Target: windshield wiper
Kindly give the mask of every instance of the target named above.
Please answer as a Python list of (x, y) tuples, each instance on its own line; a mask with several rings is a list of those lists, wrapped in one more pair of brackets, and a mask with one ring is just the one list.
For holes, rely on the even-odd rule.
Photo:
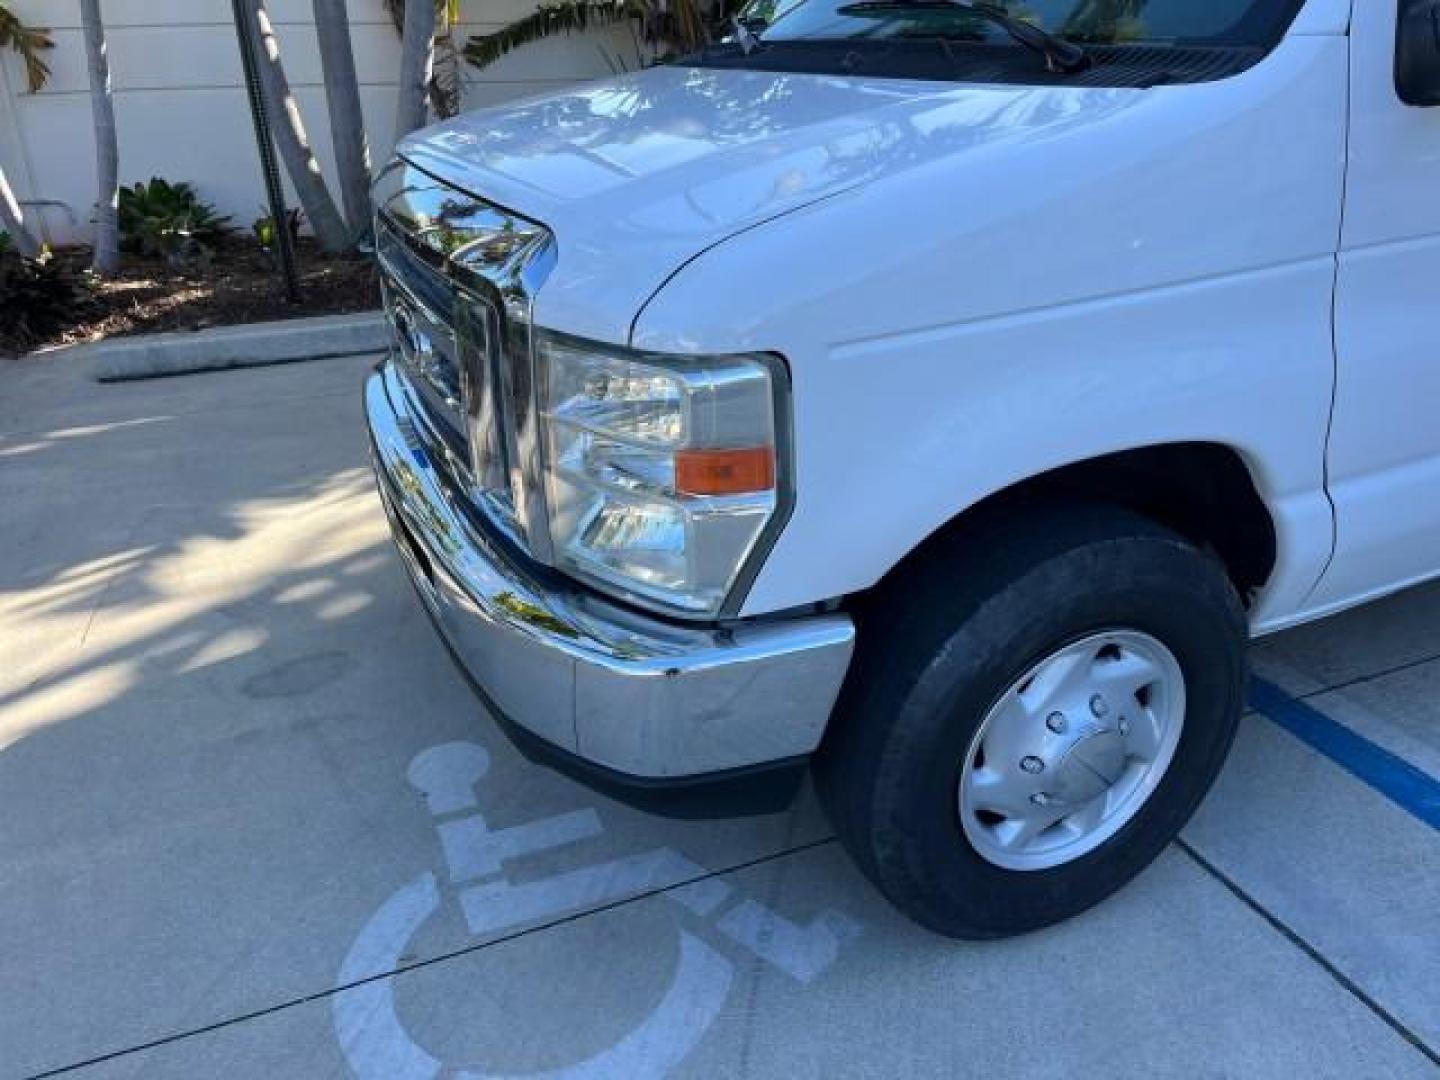
[(1076, 74), (1091, 68), (1094, 59), (1084, 47), (1053, 34), (1036, 25), (1015, 17), (994, 4), (969, 0), (858, 0), (837, 10), (842, 14), (852, 11), (915, 8), (956, 8), (971, 12), (1002, 28), (1016, 42), (1039, 53), (1045, 58), (1047, 69), (1058, 74)]

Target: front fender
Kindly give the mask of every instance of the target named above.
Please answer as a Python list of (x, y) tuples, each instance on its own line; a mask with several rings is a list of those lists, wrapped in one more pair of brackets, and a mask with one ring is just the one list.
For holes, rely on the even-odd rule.
[[(636, 347), (685, 352), (774, 351), (789, 361), (793, 383), (797, 500), (794, 514), (744, 602), (744, 615), (766, 613), (864, 590), (964, 509), (1028, 477), (1109, 453), (1177, 441), (1231, 446), (1245, 460), (1276, 523), (1279, 563), (1253, 614), (1259, 627), (1298, 607), (1330, 556), (1333, 525), (1324, 491), (1324, 451), (1334, 377), (1331, 310), (1343, 177), (1347, 45), (1343, 35), (1294, 35), (1244, 75), (1214, 83), (1143, 90), (1095, 124), (1032, 128), (1029, 137), (1001, 138), (819, 203), (721, 243), (679, 270), (639, 313), (631, 337)], [(946, 125), (1023, 123), (1006, 110), (990, 113), (949, 102), (906, 138), (944, 138)]]

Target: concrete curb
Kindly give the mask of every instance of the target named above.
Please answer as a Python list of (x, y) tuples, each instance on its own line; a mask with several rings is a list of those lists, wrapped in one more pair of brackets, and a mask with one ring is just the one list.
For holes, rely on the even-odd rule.
[(133, 337), (82, 346), (97, 381), (106, 383), (289, 362), (384, 351), (388, 342), (388, 332), (381, 312), (362, 313), (251, 324), (200, 331), (183, 331)]

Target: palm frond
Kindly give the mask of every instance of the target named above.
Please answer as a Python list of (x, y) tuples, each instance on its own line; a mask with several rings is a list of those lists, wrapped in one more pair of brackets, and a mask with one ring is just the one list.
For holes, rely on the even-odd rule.
[(28, 27), (4, 4), (0, 4), (0, 48), (9, 48), (18, 54), (25, 64), (28, 89), (30, 93), (37, 93), (48, 80), (51, 70), (41, 57), (41, 53), (55, 46), (49, 29)]
[[(710, 40), (710, 29), (707, 24), (705, 14), (697, 0), (674, 0), (667, 6), (669, 15), (673, 20), (674, 28), (669, 42), (678, 52), (687, 53), (698, 49)], [(724, 8), (722, 3), (716, 8)]]
[(643, 21), (643, 12), (630, 0), (559, 0), (559, 2), (541, 4), (535, 11), (491, 33), (471, 36), (464, 48), (465, 59), (476, 68), (484, 68), (515, 49), (561, 33), (572, 33), (634, 19)]
[(533, 13), (488, 34), (471, 36), (465, 48), (465, 58), (479, 69), (488, 66), (510, 51), (560, 33), (573, 33), (629, 21), (637, 32), (637, 54), (639, 40), (655, 47), (652, 55), (661, 57), (692, 52), (710, 41), (727, 8), (726, 0), (714, 0), (708, 5), (702, 0), (558, 0), (543, 4)]

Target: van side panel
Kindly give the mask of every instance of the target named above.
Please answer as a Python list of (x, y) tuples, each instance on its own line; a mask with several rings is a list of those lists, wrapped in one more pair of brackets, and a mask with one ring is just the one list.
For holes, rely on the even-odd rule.
[(1351, 136), (1344, 233), (1338, 276), (1336, 335), (1339, 365), (1328, 474), (1337, 518), (1337, 547), (1333, 563), (1309, 602), (1317, 613), (1337, 609), (1440, 574), (1440, 304), (1440, 109), (1410, 107), (1399, 101), (1394, 78), (1397, 4), (1372, 3), (1358, 7), (1352, 32)]

